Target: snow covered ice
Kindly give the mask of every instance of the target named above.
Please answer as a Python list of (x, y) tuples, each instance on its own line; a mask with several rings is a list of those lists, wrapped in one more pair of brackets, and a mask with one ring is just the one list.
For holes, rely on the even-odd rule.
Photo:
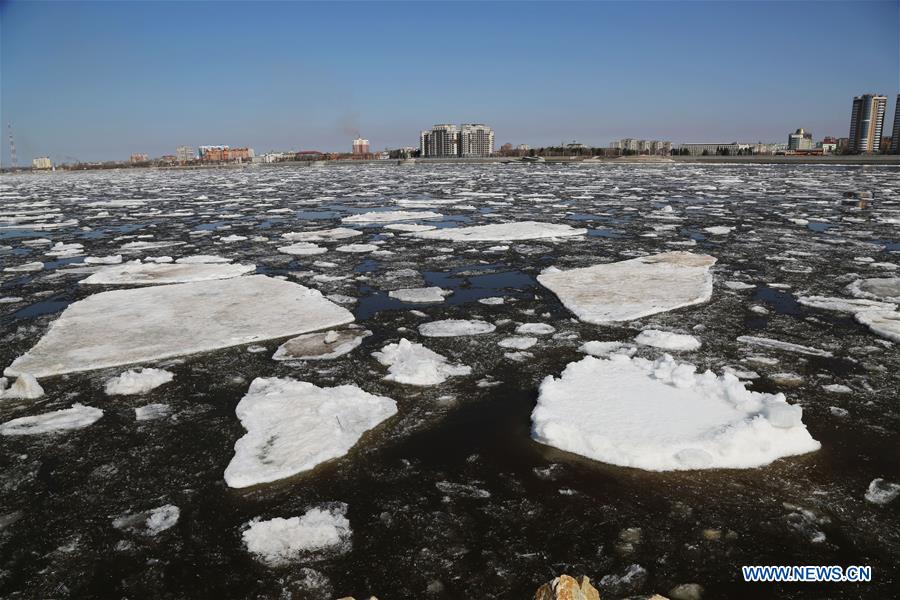
[(505, 223), (415, 232), (409, 235), (423, 239), (465, 242), (507, 241), (561, 238), (584, 235), (588, 230), (561, 224), (545, 223), (529, 221), (514, 223)]
[(426, 337), (452, 337), (480, 335), (493, 332), (496, 328), (493, 324), (478, 320), (450, 319), (446, 320), (434, 321), (420, 325), (418, 329), (420, 334)]
[(677, 251), (618, 262), (571, 270), (546, 272), (538, 276), (538, 281), (557, 295), (565, 306), (583, 321), (596, 324), (631, 320), (658, 313), (709, 301), (712, 295), (713, 279), (709, 269), (717, 260), (709, 256)]
[(399, 342), (386, 345), (379, 351), (372, 354), (383, 366), (388, 366), (388, 374), (384, 379), (402, 384), (418, 386), (428, 386), (442, 384), (448, 377), (471, 375), (471, 367), (450, 363), (447, 358), (421, 345), (402, 338)]
[(701, 348), (701, 341), (694, 336), (663, 331), (652, 329), (648, 329), (643, 331), (635, 338), (635, 342), (642, 345), (651, 346), (665, 350), (672, 351), (693, 351)]
[(133, 395), (145, 393), (173, 380), (174, 374), (163, 369), (145, 368), (143, 369), (132, 369), (124, 372), (106, 381), (105, 390), (108, 395)]
[(608, 360), (589, 357), (568, 365), (559, 379), (548, 376), (541, 385), (538, 403), (532, 414), (533, 436), (537, 441), (603, 462), (655, 471), (713, 468), (747, 468), (765, 465), (779, 458), (818, 450), (820, 446), (810, 435), (801, 421), (801, 407), (788, 404), (783, 396), (749, 391), (732, 375), (717, 376), (709, 372), (697, 374), (693, 365), (677, 362), (668, 355), (655, 361), (613, 354)]
[(335, 330), (306, 334), (290, 339), (278, 348), (272, 358), (277, 361), (296, 360), (333, 360), (350, 352), (359, 346), (365, 337), (371, 335), (371, 331), (353, 328)]
[(234, 456), (225, 471), (225, 481), (231, 487), (242, 488), (283, 479), (311, 469), (319, 464), (344, 455), (355, 445), (363, 434), (398, 412), (396, 403), (389, 398), (372, 395), (350, 384), (325, 389), (308, 382), (282, 378), (257, 378), (251, 383), (250, 388), (237, 407), (236, 413), (247, 433), (236, 442)]
[(20, 417), (0, 424), (0, 435), (10, 436), (33, 435), (62, 432), (70, 430), (81, 429), (87, 427), (95, 422), (103, 416), (104, 411), (100, 409), (75, 403), (71, 408), (54, 411), (33, 416)]
[(279, 517), (267, 520), (256, 520), (249, 523), (241, 535), (248, 551), (269, 565), (277, 566), (293, 562), (313, 553), (325, 551), (332, 552), (344, 552), (349, 549), (352, 535), (350, 523), (346, 517), (347, 505), (314, 507), (298, 517), (283, 518)]
[(92, 295), (69, 306), (34, 347), (4, 370), (6, 375), (31, 374), (40, 377), (149, 361), (323, 329), (353, 322), (353, 314), (322, 297), (320, 292), (292, 283), (263, 276), (248, 276), (239, 278), (111, 291)]

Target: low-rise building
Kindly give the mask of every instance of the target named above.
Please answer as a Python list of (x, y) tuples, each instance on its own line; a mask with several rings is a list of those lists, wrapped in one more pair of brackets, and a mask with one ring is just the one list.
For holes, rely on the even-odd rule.
[(369, 140), (358, 137), (352, 141), (352, 154), (357, 156), (362, 155), (366, 155), (370, 154), (370, 147)]
[(147, 162), (149, 161), (149, 155), (145, 153), (135, 153), (130, 156), (130, 162), (133, 164)]
[(742, 144), (735, 142), (730, 143), (687, 143), (681, 144), (679, 148), (683, 152), (692, 156), (715, 155), (738, 155), (752, 152), (752, 147), (748, 144)]
[(178, 162), (189, 162), (195, 159), (194, 148), (187, 146), (178, 146), (176, 150), (176, 158)]
[(788, 150), (809, 150), (813, 149), (815, 145), (813, 141), (812, 134), (807, 132), (803, 128), (799, 128), (793, 133), (788, 135)]

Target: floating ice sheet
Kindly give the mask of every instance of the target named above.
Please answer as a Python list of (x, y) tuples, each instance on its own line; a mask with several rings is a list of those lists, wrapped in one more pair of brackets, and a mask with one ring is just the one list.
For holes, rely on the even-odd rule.
[(506, 241), (559, 238), (586, 235), (587, 229), (573, 228), (569, 225), (529, 221), (511, 223), (503, 223), (415, 232), (408, 235), (424, 239), (455, 241)]
[(324, 298), (319, 292), (294, 283), (258, 275), (237, 278), (102, 292), (69, 305), (40, 341), (5, 370), (6, 375), (32, 374), (38, 377), (152, 361), (162, 358), (202, 352), (269, 339), (291, 336), (350, 323), (355, 319), (350, 312)]
[(180, 283), (232, 278), (255, 270), (255, 265), (250, 265), (219, 263), (171, 263), (165, 264), (131, 262), (123, 264), (104, 268), (79, 283), (85, 284), (108, 285), (147, 285)]
[(420, 334), (426, 337), (450, 337), (479, 335), (493, 332), (496, 328), (494, 324), (479, 320), (447, 319), (421, 324), (418, 328)]
[(658, 313), (705, 302), (712, 298), (713, 278), (709, 268), (717, 261), (714, 257), (681, 251), (674, 251), (646, 257), (576, 269), (543, 273), (537, 277), (539, 282), (556, 294), (564, 305), (583, 321), (596, 324), (631, 320)]
[(455, 376), (470, 375), (471, 367), (449, 363), (444, 356), (433, 351), (420, 344), (414, 343), (404, 338), (400, 342), (387, 345), (372, 355), (383, 365), (389, 367), (388, 374), (384, 379), (407, 385), (427, 386), (440, 384), (450, 377)]
[(693, 365), (676, 362), (668, 355), (656, 361), (613, 354), (608, 360), (588, 357), (568, 365), (559, 378), (547, 377), (541, 385), (538, 403), (532, 414), (532, 435), (537, 441), (596, 460), (617, 465), (657, 471), (709, 468), (746, 468), (762, 466), (782, 457), (810, 452), (820, 447), (803, 425), (801, 407), (788, 404), (782, 394), (766, 394), (749, 391), (734, 375), (717, 376), (710, 372), (697, 374)]
[(12, 436), (45, 434), (84, 428), (94, 423), (103, 416), (104, 410), (76, 403), (71, 408), (54, 411), (33, 416), (20, 417), (0, 424), (0, 435)]
[(396, 403), (389, 398), (370, 394), (353, 385), (322, 388), (307, 382), (283, 378), (257, 378), (252, 382), (248, 391), (236, 408), (237, 417), (248, 432), (235, 443), (235, 455), (225, 470), (225, 481), (230, 487), (241, 488), (283, 479), (313, 468), (320, 463), (345, 455), (357, 442), (363, 434), (397, 412)]
[(311, 509), (300, 517), (276, 518), (264, 521), (251, 521), (242, 535), (244, 543), (250, 552), (269, 565), (278, 566), (293, 562), (305, 555), (322, 551), (339, 552), (349, 550), (352, 532), (346, 513), (347, 507), (344, 503), (334, 507), (324, 506)]
[(360, 329), (345, 329), (305, 334), (288, 340), (278, 348), (272, 358), (277, 361), (298, 360), (329, 360), (343, 356), (359, 346), (365, 337), (371, 335), (371, 331)]
[(173, 380), (174, 374), (167, 370), (151, 368), (128, 370), (115, 377), (111, 378), (105, 382), (105, 391), (107, 395), (133, 395), (145, 393)]
[(391, 223), (405, 221), (439, 219), (444, 218), (441, 214), (429, 211), (374, 211), (361, 214), (352, 215), (342, 219), (342, 222), (351, 224), (360, 223)]
[(858, 322), (868, 327), (874, 333), (878, 335), (900, 343), (900, 311), (874, 310), (869, 311), (863, 311), (856, 313), (855, 318)]

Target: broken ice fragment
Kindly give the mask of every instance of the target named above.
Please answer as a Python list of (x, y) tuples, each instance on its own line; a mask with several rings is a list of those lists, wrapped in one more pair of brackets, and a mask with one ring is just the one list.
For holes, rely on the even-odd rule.
[(71, 408), (54, 411), (33, 416), (22, 417), (10, 420), (0, 425), (0, 435), (14, 436), (23, 435), (33, 435), (58, 432), (83, 428), (92, 424), (103, 416), (104, 411), (93, 407), (86, 406), (76, 403)]

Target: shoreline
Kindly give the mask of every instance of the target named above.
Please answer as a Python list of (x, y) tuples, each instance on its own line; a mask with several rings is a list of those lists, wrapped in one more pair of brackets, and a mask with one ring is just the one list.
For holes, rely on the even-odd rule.
[(681, 156), (645, 158), (637, 157), (589, 157), (544, 157), (544, 163), (525, 163), (516, 157), (384, 159), (354, 160), (286, 161), (271, 163), (230, 163), (198, 165), (96, 167), (85, 169), (58, 169), (54, 171), (23, 169), (15, 172), (4, 170), (0, 175), (23, 174), (41, 175), (87, 171), (140, 170), (201, 170), (227, 168), (272, 168), (292, 166), (327, 168), (338, 166), (404, 166), (446, 164), (464, 165), (483, 164), (538, 166), (542, 164), (658, 166), (680, 164), (806, 165), (857, 166), (900, 166), (900, 155), (791, 156), (777, 155), (757, 155), (753, 156)]

